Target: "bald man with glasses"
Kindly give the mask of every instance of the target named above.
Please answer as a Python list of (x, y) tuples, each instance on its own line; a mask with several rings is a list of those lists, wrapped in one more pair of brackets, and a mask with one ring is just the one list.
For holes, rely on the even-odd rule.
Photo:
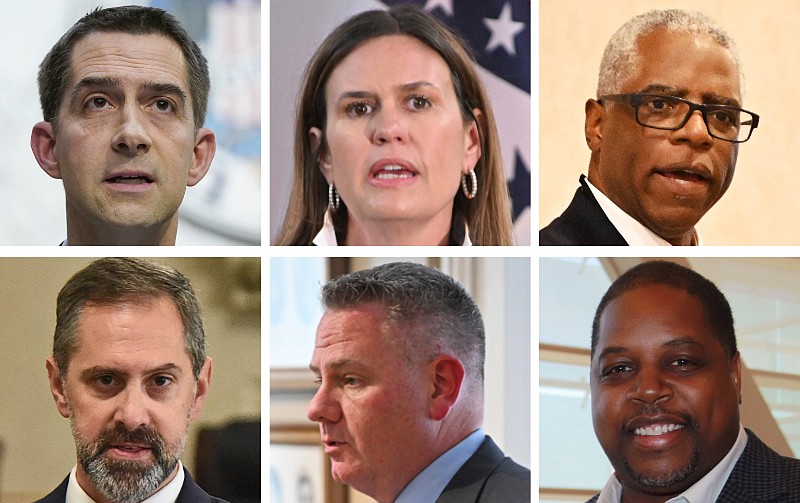
[(586, 101), (585, 137), (591, 153), (588, 176), (580, 176), (580, 186), (568, 208), (550, 224), (540, 231), (540, 245), (698, 245), (701, 241), (694, 226), (728, 189), (733, 178), (739, 144), (748, 140), (759, 123), (758, 114), (742, 109), (742, 84), (741, 65), (733, 40), (716, 22), (702, 14), (683, 10), (655, 10), (633, 17), (613, 35), (602, 58), (596, 99)]

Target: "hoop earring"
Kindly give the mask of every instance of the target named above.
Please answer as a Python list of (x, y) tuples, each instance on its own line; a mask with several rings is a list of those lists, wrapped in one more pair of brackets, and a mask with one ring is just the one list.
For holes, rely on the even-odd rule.
[(469, 174), (471, 178), (471, 190), (468, 189), (467, 184), (467, 174), (462, 175), (461, 187), (464, 194), (467, 199), (474, 199), (477, 194), (478, 188), (478, 183), (477, 176), (474, 170), (475, 169), (471, 169)]
[(328, 193), (329, 197), (329, 208), (333, 211), (339, 210), (340, 204), (340, 197), (333, 184), (329, 184), (329, 189)]

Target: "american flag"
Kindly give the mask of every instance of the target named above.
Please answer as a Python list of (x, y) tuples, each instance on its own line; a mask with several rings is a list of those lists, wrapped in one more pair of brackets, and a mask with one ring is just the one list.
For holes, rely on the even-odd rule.
[(381, 0), (388, 6), (399, 4), (416, 4), (442, 21), (469, 43), (481, 70), (481, 76), (489, 94), (496, 117), (507, 179), (512, 201), (515, 241), (516, 245), (530, 245), (530, 220), (531, 182), (530, 168), (531, 142), (530, 124), (531, 96), (530, 86), (531, 42), (531, 5), (529, 0)]

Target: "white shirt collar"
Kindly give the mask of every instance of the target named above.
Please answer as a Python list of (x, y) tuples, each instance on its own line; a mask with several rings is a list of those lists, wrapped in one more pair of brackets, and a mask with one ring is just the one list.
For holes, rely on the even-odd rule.
[[(328, 209), (325, 214), (322, 228), (315, 237), (312, 242), (314, 245), (321, 246), (338, 246), (334, 227), (331, 216), (330, 209)], [(469, 236), (469, 230), (465, 221), (465, 236), (462, 246), (473, 246)]]
[[(175, 503), (183, 485), (185, 477), (182, 464), (179, 459), (176, 475), (167, 485), (140, 503)], [(95, 503), (80, 486), (77, 481), (76, 474), (77, 466), (74, 466), (70, 473), (66, 494), (65, 503)]]
[[(747, 435), (742, 425), (740, 424), (737, 438), (731, 449), (718, 464), (698, 481), (681, 494), (664, 503), (703, 503), (716, 501), (723, 488), (746, 446), (747, 440)], [(598, 497), (597, 503), (620, 503), (622, 494), (622, 485), (613, 473)]]
[[(614, 226), (630, 246), (671, 246), (671, 243), (665, 240), (621, 209), (596, 187), (586, 178), (585, 181), (601, 208)], [(701, 244), (699, 233), (697, 235), (698, 245)]]
[(453, 477), (477, 450), (485, 439), (485, 432), (480, 428), (453, 447), (441, 455), (410, 481), (398, 496), (394, 503), (433, 503), (439, 496)]

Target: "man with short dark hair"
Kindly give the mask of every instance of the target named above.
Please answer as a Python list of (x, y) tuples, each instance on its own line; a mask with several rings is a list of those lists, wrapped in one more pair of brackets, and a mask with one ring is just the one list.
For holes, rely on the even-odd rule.
[(321, 292), (325, 312), (318, 326), (315, 347), (310, 367), (317, 376), (319, 388), (307, 409), (308, 418), (318, 423), (326, 453), (331, 457), (332, 476), (383, 503), (466, 502), (530, 502), (530, 471), (508, 459), (483, 431), (483, 376), (485, 341), (483, 322), (475, 301), (450, 277), (429, 267), (410, 263), (393, 263), (341, 276), (327, 283)]
[(764, 501), (783, 503), (800, 501), (800, 461), (781, 456), (762, 443), (754, 433), (740, 424), (739, 407), (741, 401), (741, 366), (730, 307), (723, 294), (710, 281), (693, 271), (671, 262), (653, 261), (638, 265), (618, 278), (603, 297), (597, 309), (592, 331), (590, 380), (593, 424), (598, 440), (615, 470), (602, 492), (589, 501), (599, 503), (642, 502), (723, 503)]
[(67, 282), (58, 295), (53, 355), (46, 360), (50, 388), (59, 413), (70, 421), (76, 448), (77, 464), (58, 488), (38, 503), (67, 503), (84, 502), (111, 503), (168, 502), (172, 503), (221, 502), (207, 494), (195, 484), (179, 460), (185, 445), (189, 424), (202, 411), (212, 380), (212, 361), (205, 353), (205, 337), (198, 303), (188, 279), (176, 271), (160, 264), (134, 258), (108, 258), (95, 261), (77, 273)]
[(580, 176), (580, 186), (567, 209), (539, 233), (539, 245), (696, 245), (701, 243), (695, 226), (703, 216), (726, 192), (732, 181), (740, 143), (748, 140), (759, 121), (759, 116), (742, 108), (743, 84), (742, 69), (733, 40), (715, 21), (700, 13), (675, 9), (650, 11), (632, 18), (613, 35), (606, 48), (600, 66), (596, 99), (589, 99), (585, 105), (585, 138), (591, 153), (587, 176)]
[(63, 244), (76, 245), (175, 245), (178, 221), (177, 212), (187, 187), (197, 184), (207, 173), (215, 153), (216, 141), (213, 131), (203, 127), (210, 85), (207, 63), (198, 46), (173, 16), (162, 10), (148, 7), (128, 6), (93, 10), (69, 29), (53, 47), (41, 63), (38, 77), (39, 91), (44, 120), (32, 127), (31, 146), (36, 160), (47, 175), (63, 181), (66, 199), (67, 239)]

